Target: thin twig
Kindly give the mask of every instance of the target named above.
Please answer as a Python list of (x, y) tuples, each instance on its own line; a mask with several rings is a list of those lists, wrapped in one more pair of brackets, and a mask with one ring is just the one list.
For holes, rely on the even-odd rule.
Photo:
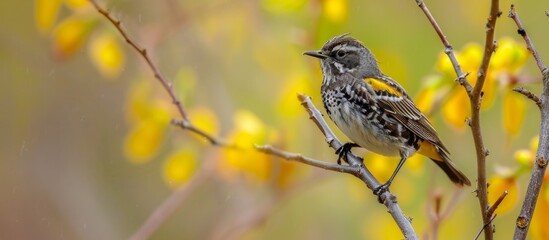
[(540, 191), (547, 165), (547, 161), (549, 158), (549, 148), (547, 147), (549, 144), (549, 105), (547, 102), (549, 99), (549, 72), (540, 56), (529, 37), (513, 5), (511, 5), (508, 16), (514, 20), (518, 28), (518, 33), (524, 38), (527, 47), (534, 57), (543, 78), (543, 84), (541, 96), (539, 99), (541, 114), (541, 124), (540, 128), (538, 148), (536, 156), (536, 161), (533, 168), (528, 186), (519, 216), (517, 218), (515, 231), (513, 239), (520, 240), (526, 239), (527, 235)]
[(294, 161), (302, 163), (327, 170), (339, 172), (348, 173), (354, 175), (358, 174), (360, 169), (350, 166), (329, 163), (322, 161), (303, 156), (301, 154), (284, 151), (273, 147), (269, 145), (265, 145), (261, 146), (256, 144), (255, 148), (260, 151), (268, 154), (280, 157), (287, 160)]
[(515, 22), (518, 28), (517, 33), (522, 36), (527, 46), (527, 49), (530, 51), (534, 58), (539, 69), (543, 74), (547, 69), (542, 59), (533, 44), (529, 36), (526, 31), (524, 26), (521, 21), (517, 13), (516, 13), (514, 5), (512, 4), (509, 12), (508, 17), (512, 18)]
[(435, 201), (431, 200), (429, 205), (433, 205), (432, 203), (434, 202), (434, 206), (428, 206), (428, 214), (430, 217), (431, 224), (430, 228), (431, 238), (427, 238), (434, 240), (439, 239), (438, 234), (440, 225), (444, 219), (448, 218), (452, 214), (455, 209), (464, 192), (462, 188), (455, 188), (455, 189), (451, 197), (444, 210), (441, 210), (442, 195), (437, 193), (432, 194)]
[(190, 121), (186, 112), (181, 102), (174, 91), (173, 84), (167, 80), (156, 65), (151, 59), (146, 48), (140, 46), (129, 34), (122, 25), (121, 21), (110, 14), (110, 12), (100, 6), (99, 5), (96, 0), (88, 0), (95, 7), (97, 11), (111, 22), (129, 45), (141, 55), (153, 73), (155, 78), (159, 81), (165, 90), (169, 95), (173, 103), (176, 107), (182, 119), (180, 120), (173, 120), (172, 123), (173, 124), (201, 136), (208, 140), (212, 145), (223, 146), (228, 146), (225, 142), (213, 136), (198, 128)]
[(455, 72), (457, 76), (456, 81), (465, 88), (469, 96), (473, 92), (473, 88), (466, 78), (470, 74), (463, 72), (453, 50), (453, 48), (440, 27), (427, 7), (423, 0), (416, 0), (417, 5), (419, 6), (424, 13), (435, 30), (439, 37), (445, 47), (444, 53), (445, 52), (449, 58), (454, 68)]
[[(299, 161), (300, 162), (325, 169), (352, 174), (362, 180), (370, 190), (375, 189), (381, 185), (363, 164), (361, 159), (351, 153), (347, 153), (347, 159), (350, 166), (341, 166), (301, 156), (300, 154), (291, 153), (276, 149), (269, 146), (259, 146), (258, 149), (264, 152), (285, 158), (289, 160)], [(417, 235), (411, 225), (411, 220), (405, 216), (397, 202), (396, 196), (388, 191), (387, 191), (378, 196), (379, 200), (385, 205), (406, 239), (418, 239)], [(324, 120), (320, 111), (313, 104), (310, 97), (302, 94), (298, 94), (298, 99), (309, 114), (310, 118), (317, 126), (321, 131), (325, 137), (326, 142), (334, 149), (339, 149), (342, 145), (335, 135)]]
[(513, 92), (514, 91), (523, 95), (532, 100), (538, 107), (541, 111), (541, 106), (542, 104), (541, 99), (536, 95), (530, 91), (526, 89), (521, 87), (516, 87), (518, 88), (513, 88)]
[(485, 229), (489, 226), (490, 226), (493, 221), (497, 216), (497, 214), (496, 214), (492, 216), (487, 223), (485, 223), (481, 229), (479, 231), (475, 237), (474, 240), (477, 240)]
[(489, 209), (487, 212), (488, 214), (488, 216), (492, 217), (492, 216), (497, 208), (498, 208), (501, 203), (505, 198), (508, 194), (508, 192), (509, 191), (505, 190), (496, 201)]

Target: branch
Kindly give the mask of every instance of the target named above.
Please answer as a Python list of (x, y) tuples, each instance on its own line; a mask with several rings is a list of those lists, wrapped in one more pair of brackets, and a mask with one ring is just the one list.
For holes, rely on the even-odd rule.
[[(351, 153), (347, 153), (347, 159), (350, 166), (343, 166), (335, 164), (331, 164), (303, 156), (299, 154), (282, 151), (269, 146), (256, 146), (260, 151), (277, 156), (281, 157), (288, 160), (299, 162), (328, 170), (347, 173), (351, 174), (362, 180), (371, 191), (381, 185), (363, 164), (361, 159)], [(419, 239), (411, 225), (411, 220), (405, 216), (398, 204), (396, 196), (387, 191), (379, 196), (380, 201), (385, 205), (406, 239)], [(310, 97), (302, 94), (298, 94), (298, 98), (302, 105), (308, 112), (311, 120), (314, 122), (324, 135), (326, 141), (333, 149), (337, 149), (342, 146), (341, 142), (337, 139), (335, 135), (324, 120), (321, 113), (313, 104)]]
[(496, 45), (494, 39), (495, 30), (497, 19), (501, 14), (499, 7), (499, 0), (492, 0), (491, 5), (490, 12), (486, 26), (486, 35), (484, 53), (481, 65), (478, 72), (477, 80), (473, 88), (465, 79), (467, 75), (462, 73), (461, 68), (454, 54), (451, 46), (437, 23), (425, 4), (422, 0), (415, 1), (425, 14), (428, 19), (440, 38), (445, 47), (445, 52), (450, 59), (454, 67), (459, 82), (465, 89), (468, 94), (470, 100), (472, 116), (469, 122), (475, 144), (477, 159), (477, 190), (483, 222), (486, 227), (485, 235), (485, 239), (493, 239), (493, 234), (494, 228), (491, 223), (493, 219), (488, 216), (487, 211), (489, 207), (487, 196), (486, 171), (486, 158), (488, 152), (484, 145), (480, 123), (480, 109), (483, 93), (482, 91), (492, 54), (496, 50)]
[(463, 72), (453, 50), (453, 48), (442, 31), (442, 30), (436, 21), (423, 1), (424, 0), (416, 0), (417, 5), (419, 6), (424, 13), (435, 30), (442, 42), (445, 47), (444, 53), (445, 52), (449, 58), (454, 68), (457, 77), (456, 81), (465, 88), (469, 96), (473, 92), (473, 88), (467, 80), (466, 78), (470, 73), (463, 73)]
[(526, 31), (513, 5), (511, 5), (508, 16), (514, 20), (518, 28), (518, 33), (522, 36), (526, 43), (527, 47), (534, 57), (543, 78), (543, 84), (541, 98), (536, 103), (540, 102), (541, 118), (541, 124), (540, 128), (538, 148), (536, 156), (536, 163), (533, 168), (523, 204), (521, 208), (521, 211), (517, 219), (515, 231), (513, 239), (521, 240), (526, 238), (539, 194), (547, 165), (547, 159), (549, 159), (549, 135), (549, 105), (547, 102), (549, 98), (549, 72), (543, 61), (535, 48)]
[(517, 33), (522, 36), (527, 46), (527, 48), (531, 53), (536, 61), (538, 67), (542, 74), (547, 71), (547, 69), (542, 59), (539, 54), (535, 48), (522, 23), (517, 13), (516, 13), (514, 5), (512, 4), (509, 12), (508, 17), (513, 19), (515, 22), (518, 28)]
[(489, 240), (493, 239), (493, 234), (495, 230), (495, 227), (492, 222), (494, 218), (488, 214), (489, 207), (487, 187), (486, 168), (486, 156), (488, 155), (488, 151), (485, 147), (482, 134), (480, 119), (480, 111), (483, 92), (483, 88), (492, 55), (496, 48), (496, 44), (494, 38), (497, 19), (501, 14), (499, 7), (499, 0), (492, 0), (489, 16), (486, 25), (486, 33), (484, 53), (481, 65), (478, 71), (478, 77), (472, 93), (470, 96), (471, 114), (471, 130), (475, 146), (477, 161), (477, 196), (479, 200), (480, 210), (484, 225), (483, 229), (484, 231), (485, 239)]
[(509, 191), (505, 190), (496, 201), (487, 211), (489, 216), (492, 217), (492, 216), (497, 208), (498, 208), (501, 203), (505, 198), (508, 194), (508, 192)]
[(261, 146), (256, 144), (255, 148), (261, 152), (272, 155), (277, 156), (290, 161), (293, 161), (302, 163), (327, 170), (346, 173), (354, 175), (358, 174), (359, 169), (355, 167), (336, 164), (333, 164), (318, 160), (303, 156), (300, 154), (283, 151), (273, 147), (269, 145), (265, 145)]
[(475, 238), (474, 237), (475, 240), (479, 238), (481, 234), (487, 227), (487, 226), (492, 225), (493, 220), (497, 217), (497, 214), (494, 214), (495, 211), (508, 194), (508, 192), (509, 191), (505, 190), (491, 207), (488, 209), (487, 214), (490, 220), (486, 223), (483, 226), (477, 234)]
[(541, 110), (542, 103), (540, 98), (536, 95), (530, 91), (521, 87), (516, 87), (518, 88), (513, 88), (513, 92), (514, 91), (523, 95), (532, 100), (538, 107)]
[(213, 145), (220, 146), (229, 146), (226, 143), (214, 136), (210, 135), (197, 127), (190, 121), (186, 112), (181, 102), (177, 96), (173, 88), (173, 84), (167, 80), (156, 65), (151, 59), (146, 49), (140, 46), (127, 32), (123, 27), (121, 21), (113, 16), (105, 9), (100, 6), (99, 5), (96, 0), (88, 0), (95, 7), (97, 11), (111, 22), (129, 45), (141, 55), (153, 73), (155, 78), (159, 81), (165, 90), (169, 95), (173, 103), (181, 116), (182, 120), (173, 120), (172, 124), (180, 127), (205, 138)]

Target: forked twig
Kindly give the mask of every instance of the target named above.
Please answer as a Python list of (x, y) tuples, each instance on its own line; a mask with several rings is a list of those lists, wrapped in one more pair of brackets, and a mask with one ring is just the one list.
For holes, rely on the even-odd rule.
[(207, 140), (213, 145), (232, 147), (220, 139), (207, 133), (201, 129), (197, 128), (189, 119), (185, 109), (174, 91), (173, 84), (167, 80), (156, 65), (151, 59), (146, 48), (140, 46), (129, 34), (123, 27), (121, 21), (110, 14), (110, 12), (100, 6), (99, 5), (96, 0), (88, 0), (95, 7), (97, 11), (111, 22), (129, 45), (141, 55), (153, 73), (155, 78), (159, 81), (165, 90), (169, 95), (173, 103), (176, 107), (182, 119), (180, 120), (172, 120), (172, 124), (180, 127), (201, 136)]

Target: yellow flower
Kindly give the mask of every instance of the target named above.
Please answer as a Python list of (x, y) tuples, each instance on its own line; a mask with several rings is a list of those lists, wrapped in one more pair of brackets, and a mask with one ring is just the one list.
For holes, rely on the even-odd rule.
[(84, 18), (80, 16), (73, 16), (68, 18), (63, 21), (54, 29), (52, 39), (53, 37), (53, 47), (56, 55), (61, 58), (65, 58), (70, 56), (74, 54), (82, 45), (90, 31), (92, 27), (94, 22)]
[(72, 9), (76, 10), (82, 8), (89, 6), (90, 6), (88, 1), (84, 0), (64, 0), (65, 4)]
[(547, 228), (546, 224), (549, 220), (549, 214), (547, 214), (549, 211), (549, 188), (546, 184), (542, 184), (540, 194), (534, 212), (531, 223), (531, 228), (530, 233), (531, 231), (533, 237), (540, 240), (549, 239), (549, 228)]
[(529, 149), (521, 149), (517, 150), (514, 154), (514, 157), (517, 162), (523, 168), (528, 167), (526, 168), (531, 168), (535, 159), (539, 140), (539, 136), (536, 136), (531, 139), (529, 146)]
[(264, 183), (272, 177), (273, 162), (270, 155), (264, 154), (254, 149), (254, 144), (259, 144), (273, 141), (275, 137), (271, 130), (266, 127), (261, 120), (252, 113), (244, 110), (240, 110), (234, 114), (234, 128), (229, 135), (228, 141), (237, 145), (239, 148), (225, 148), (222, 150), (223, 160), (220, 161), (219, 170), (221, 175), (229, 179), (234, 179), (235, 177), (242, 176), (251, 183)]
[(284, 116), (289, 118), (302, 117), (303, 112), (303, 108), (300, 104), (296, 99), (298, 93), (310, 94), (312, 91), (311, 81), (309, 77), (305, 75), (300, 75), (298, 76), (294, 76), (289, 78), (280, 94), (279, 99), (279, 112)]
[(143, 121), (133, 127), (126, 137), (124, 145), (124, 151), (125, 155), (130, 162), (138, 164), (146, 163), (157, 153), (160, 146), (163, 141), (165, 134), (166, 124), (162, 124), (152, 120), (146, 120), (148, 121)]
[(446, 100), (442, 108), (442, 116), (446, 123), (447, 123), (456, 130), (462, 131), (465, 126), (465, 119), (469, 117), (471, 113), (469, 99), (466, 92), (462, 89), (455, 89)]
[(346, 20), (348, 13), (348, 0), (323, 0), (322, 3), (322, 13), (324, 17), (329, 20), (336, 23), (345, 21)]
[(502, 121), (504, 132), (512, 136), (516, 136), (519, 132), (521, 126), (524, 121), (526, 110), (527, 102), (526, 104), (527, 99), (523, 96), (513, 91), (508, 87), (503, 96), (503, 105), (502, 103), (503, 120)]
[(502, 72), (514, 74), (521, 70), (522, 66), (526, 63), (529, 55), (530, 55), (528, 51), (524, 46), (519, 44), (511, 38), (506, 37), (498, 41), (498, 46), (495, 53), (493, 55), (491, 63), (491, 67), (499, 74)]
[(35, 0), (35, 16), (36, 24), (39, 30), (43, 33), (48, 32), (54, 24), (57, 18), (58, 13), (61, 5), (61, 0)]
[(435, 102), (440, 91), (446, 91), (446, 89), (442, 89), (445, 80), (440, 76), (434, 75), (426, 78), (423, 82), (424, 83), (422, 87), (417, 94), (414, 102), (415, 102), (418, 107), (425, 115), (429, 115), (431, 113), (433, 105)]
[(125, 56), (117, 39), (111, 34), (104, 32), (99, 35), (93, 37), (90, 45), (89, 52), (92, 62), (99, 70), (101, 74), (105, 77), (109, 79), (113, 79), (118, 77), (120, 73), (124, 66)]
[(187, 182), (195, 172), (198, 164), (195, 153), (189, 150), (180, 150), (170, 154), (166, 160), (164, 164), (163, 172), (164, 180), (170, 187), (175, 188), (182, 184)]
[(284, 13), (293, 12), (298, 10), (302, 8), (306, 5), (307, 0), (262, 0), (262, 7), (267, 11), (273, 13)]
[[(211, 135), (215, 136), (219, 134), (219, 124), (217, 118), (215, 114), (211, 109), (204, 107), (196, 107), (191, 109), (188, 113), (190, 119), (194, 125), (198, 128)], [(204, 138), (196, 136), (202, 141), (206, 141)]]

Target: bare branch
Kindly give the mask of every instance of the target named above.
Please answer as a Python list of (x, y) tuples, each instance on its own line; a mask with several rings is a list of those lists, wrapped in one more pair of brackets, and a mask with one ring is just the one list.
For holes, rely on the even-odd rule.
[(518, 28), (517, 33), (522, 36), (527, 46), (527, 49), (531, 52), (533, 56), (536, 61), (538, 67), (542, 74), (547, 71), (547, 69), (542, 59), (534, 46), (521, 21), (517, 13), (516, 13), (514, 5), (512, 4), (509, 12), (508, 17), (512, 18), (515, 22)]
[[(286, 159), (300, 162), (325, 169), (335, 171), (349, 173), (359, 178), (365, 183), (368, 188), (372, 190), (381, 185), (363, 164), (361, 159), (351, 153), (347, 153), (347, 159), (350, 166), (341, 166), (301, 156), (300, 154), (291, 153), (275, 149), (269, 146), (257, 147), (260, 151), (282, 157)], [(411, 225), (411, 220), (405, 216), (397, 202), (396, 196), (387, 191), (378, 196), (379, 200), (384, 204), (404, 235), (406, 239), (419, 239)], [(310, 97), (302, 94), (298, 94), (298, 98), (301, 102), (302, 106), (306, 109), (309, 114), (310, 118), (324, 134), (326, 142), (334, 149), (338, 149), (342, 145), (335, 135), (324, 120), (321, 113), (313, 104)]]
[(474, 240), (477, 240), (479, 238), (483, 231), (485, 231), (488, 226), (493, 225), (490, 223), (492, 223), (495, 218), (496, 218), (497, 214), (493, 216), (492, 216), (487, 223), (485, 223), (481, 229), (479, 231), (475, 237)]
[(449, 58), (453, 66), (456, 73), (457, 77), (456, 81), (465, 88), (469, 96), (473, 92), (473, 88), (467, 80), (466, 77), (470, 74), (463, 72), (453, 50), (453, 48), (442, 31), (442, 30), (430, 12), (423, 0), (416, 0), (417, 5), (419, 6), (424, 13), (435, 30), (442, 42), (445, 47), (444, 53), (445, 52)]
[(488, 213), (489, 205), (488, 199), (486, 169), (486, 158), (488, 150), (485, 147), (482, 134), (480, 119), (480, 111), (484, 85), (493, 52), (495, 52), (497, 46), (494, 39), (495, 31), (497, 20), (501, 13), (499, 6), (499, 0), (492, 0), (489, 14), (486, 25), (486, 34), (483, 58), (478, 71), (478, 77), (472, 93), (470, 96), (471, 112), (471, 119), (470, 123), (472, 135), (474, 140), (477, 159), (477, 196), (479, 200), (479, 207), (484, 225), (483, 229), (484, 231), (485, 239), (489, 240), (493, 239), (493, 233), (496, 229), (492, 223), (493, 219)]
[(540, 98), (536, 95), (530, 91), (526, 89), (521, 87), (516, 87), (518, 88), (513, 88), (513, 92), (514, 91), (523, 95), (532, 100), (538, 107), (541, 111), (541, 107), (542, 103)]
[(496, 45), (494, 39), (495, 30), (497, 19), (501, 13), (499, 9), (499, 0), (492, 0), (490, 11), (486, 27), (486, 35), (484, 53), (481, 65), (478, 72), (477, 80), (474, 87), (467, 82), (459, 64), (453, 53), (452, 47), (433, 17), (422, 0), (415, 1), (425, 14), (428, 19), (440, 38), (445, 47), (445, 51), (453, 65), (460, 84), (464, 86), (465, 90), (468, 94), (471, 105), (471, 117), (468, 122), (471, 127), (472, 134), (474, 139), (477, 158), (477, 194), (484, 223), (486, 227), (485, 235), (485, 239), (493, 239), (493, 225), (489, 224), (493, 220), (487, 214), (488, 204), (487, 195), (486, 172), (486, 163), (487, 149), (485, 149), (480, 124), (480, 107), (482, 99), (482, 92), (492, 54), (496, 50)]
[(155, 78), (159, 81), (165, 90), (169, 95), (173, 103), (181, 116), (182, 120), (173, 120), (171, 123), (205, 138), (213, 145), (222, 146), (228, 146), (226, 143), (216, 137), (206, 133), (192, 124), (180, 100), (175, 93), (172, 83), (167, 80), (156, 65), (151, 59), (146, 49), (140, 46), (128, 33), (123, 27), (121, 21), (113, 16), (105, 9), (100, 6), (99, 5), (96, 0), (88, 0), (95, 7), (97, 11), (111, 22), (129, 45), (141, 55), (153, 73)]
[(549, 145), (549, 105), (547, 102), (549, 98), (549, 71), (540, 56), (529, 37), (515, 9), (514, 5), (511, 5), (508, 16), (514, 20), (518, 28), (518, 32), (523, 38), (529, 50), (535, 59), (539, 69), (543, 78), (543, 84), (541, 96), (536, 103), (540, 102), (541, 118), (541, 124), (540, 128), (538, 148), (536, 156), (536, 162), (532, 168), (532, 172), (521, 211), (516, 221), (515, 233), (513, 239), (522, 240), (526, 238), (539, 194), (547, 166), (547, 159), (549, 159), (549, 148), (546, 147)]
[(354, 175), (359, 174), (357, 173), (361, 170), (355, 167), (336, 164), (333, 164), (318, 160), (303, 156), (300, 154), (283, 151), (273, 147), (269, 145), (260, 146), (256, 144), (255, 148), (260, 151), (268, 154), (280, 157), (287, 160), (294, 161), (321, 168), (327, 170), (339, 172), (348, 173)]

